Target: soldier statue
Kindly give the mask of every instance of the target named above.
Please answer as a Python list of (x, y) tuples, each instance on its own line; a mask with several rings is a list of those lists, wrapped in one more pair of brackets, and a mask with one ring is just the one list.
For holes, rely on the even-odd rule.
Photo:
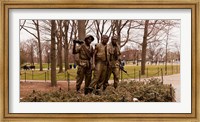
[[(101, 41), (102, 42), (97, 44), (96, 43), (94, 52), (93, 57), (93, 64), (94, 74), (93, 79), (90, 85), (89, 86), (90, 92), (91, 92), (95, 89), (95, 90), (98, 95), (99, 91), (99, 90), (103, 84), (104, 80), (105, 81), (107, 70), (107, 66), (108, 62), (107, 57), (108, 59), (107, 54), (107, 42), (109, 41), (109, 37), (107, 35), (103, 35)], [(95, 87), (95, 85), (96, 86), (96, 90)]]
[(107, 76), (103, 85), (103, 90), (105, 90), (108, 85), (108, 81), (111, 75), (111, 73), (113, 73), (114, 79), (114, 88), (116, 89), (118, 85), (119, 81), (120, 65), (120, 57), (121, 53), (120, 52), (120, 48), (118, 44), (117, 45), (118, 38), (117, 36), (113, 36), (111, 39), (111, 42), (108, 46), (108, 60), (109, 64), (107, 72)]
[[(89, 35), (85, 37), (84, 42), (82, 41), (77, 40), (73, 40), (74, 45), (73, 46), (73, 54), (79, 54), (79, 60), (77, 62), (78, 67), (76, 81), (76, 88), (77, 92), (81, 93), (80, 92), (81, 84), (82, 84), (84, 77), (85, 79), (85, 81), (84, 94), (88, 94), (88, 87), (91, 81), (92, 69), (91, 65), (91, 61), (93, 54), (93, 49), (91, 45), (90, 45), (91, 43), (94, 39), (94, 37), (90, 35)], [(77, 42), (79, 45), (79, 47), (76, 47)]]

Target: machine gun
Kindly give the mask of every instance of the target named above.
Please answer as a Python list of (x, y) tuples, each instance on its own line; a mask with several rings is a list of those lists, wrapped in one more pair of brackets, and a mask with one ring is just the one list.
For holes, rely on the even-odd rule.
[(84, 43), (82, 40), (73, 40), (73, 43), (78, 43), (80, 45)]

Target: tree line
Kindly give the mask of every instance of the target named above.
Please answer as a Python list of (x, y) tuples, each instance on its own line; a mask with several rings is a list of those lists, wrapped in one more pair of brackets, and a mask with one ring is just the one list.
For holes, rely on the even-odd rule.
[(33, 37), (32, 39), (26, 40), (26, 42), (29, 42), (29, 49), (24, 43), (24, 45), (20, 43), (20, 51), (22, 56), (19, 61), (23, 61), (23, 57), (25, 53), (29, 50), (28, 56), (29, 56), (33, 65), (34, 65), (34, 55), (37, 54), (41, 72), (43, 70), (42, 63), (43, 56), (50, 54), (51, 66), (51, 73), (52, 86), (56, 85), (56, 66), (59, 66), (59, 73), (66, 71), (69, 67), (69, 52), (72, 46), (72, 39), (78, 39), (83, 40), (86, 35), (90, 34), (96, 37), (96, 43), (100, 42), (102, 35), (106, 34), (110, 37), (116, 34), (119, 38), (118, 43), (122, 49), (127, 46), (133, 46), (133, 47), (141, 50), (141, 74), (144, 75), (145, 73), (145, 69), (147, 50), (151, 50), (150, 51), (152, 55), (158, 55), (161, 50), (165, 53), (165, 65), (167, 65), (167, 56), (169, 49), (172, 46), (177, 49), (179, 49), (179, 43), (174, 44), (175, 40), (177, 35), (173, 30), (180, 28), (180, 20), (21, 20), (20, 25), (20, 31), (25, 31)]

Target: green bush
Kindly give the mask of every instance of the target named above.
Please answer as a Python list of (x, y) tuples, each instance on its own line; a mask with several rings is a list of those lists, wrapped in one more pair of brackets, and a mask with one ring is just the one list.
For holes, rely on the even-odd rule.
[(114, 89), (113, 85), (108, 86), (106, 90), (99, 95), (91, 94), (86, 95), (78, 93), (75, 91), (69, 91), (67, 92), (63, 90), (51, 91), (47, 93), (43, 93), (39, 91), (34, 91), (29, 95), (21, 100), (21, 102), (132, 102), (134, 97), (135, 98), (137, 99), (141, 102), (175, 102), (174, 97), (175, 91), (173, 87), (167, 84), (162, 84), (162, 82), (158, 79), (153, 78), (143, 82), (134, 81), (124, 82), (119, 83), (118, 89)]

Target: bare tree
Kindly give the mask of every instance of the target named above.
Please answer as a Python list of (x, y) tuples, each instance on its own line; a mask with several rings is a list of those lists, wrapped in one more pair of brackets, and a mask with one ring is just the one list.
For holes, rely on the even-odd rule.
[[(77, 27), (78, 29), (78, 24), (76, 20), (70, 20), (69, 23), (69, 28), (70, 26), (69, 32), (69, 36), (68, 49), (71, 49), (73, 44), (72, 45), (72, 40), (75, 39), (79, 38), (78, 37), (78, 33), (77, 35), (78, 31)], [(73, 55), (73, 60), (75, 64), (76, 62), (76, 55)]]
[(56, 74), (56, 46), (55, 48), (56, 42), (55, 38), (56, 34), (56, 25), (55, 20), (51, 20), (51, 26), (52, 24), (51, 31), (51, 86), (56, 86), (57, 85)]
[[(169, 44), (166, 43), (166, 40), (170, 40), (167, 35), (167, 27), (173, 28), (174, 21), (168, 20), (68, 20), (62, 21), (64, 20), (57, 20), (58, 25), (54, 27), (59, 33), (56, 34), (57, 39), (58, 43), (57, 42), (58, 55), (57, 59), (59, 63), (59, 72), (62, 72), (62, 52), (62, 48), (64, 48), (64, 53), (65, 71), (68, 67), (68, 60), (69, 51), (73, 45), (72, 40), (78, 38), (84, 40), (86, 34), (96, 35), (97, 41), (98, 42), (100, 41), (101, 37), (105, 34), (109, 36), (116, 35), (119, 37), (119, 44), (122, 48), (131, 42), (134, 42), (140, 46), (141, 50), (135, 51), (135, 56), (138, 60), (142, 59), (141, 66), (141, 73), (144, 74), (145, 67), (148, 50), (149, 51), (151, 60), (158, 60), (158, 53), (161, 49), (160, 42), (165, 45), (165, 54), (166, 54), (165, 58), (167, 58), (167, 51), (169, 51)], [(38, 21), (34, 20), (32, 21), (22, 21), (20, 26), (20, 30), (24, 29), (24, 30), (28, 32), (32, 35), (38, 40), (38, 36), (40, 38), (44, 38), (44, 35), (49, 35), (52, 30), (51, 26), (51, 21), (43, 20)], [(38, 45), (38, 55), (40, 60), (40, 56), (42, 53), (43, 47), (42, 49), (41, 44), (37, 43)], [(31, 22), (33, 26), (27, 26), (26, 23)], [(158, 48), (153, 49), (157, 44)], [(30, 29), (36, 30), (31, 32)], [(164, 61), (167, 62), (167, 59)], [(42, 62), (41, 59), (39, 62)], [(36, 31), (39, 30), (39, 34), (38, 31)], [(42, 40), (44, 39), (39, 39)]]
[(86, 29), (85, 24), (86, 21), (84, 20), (78, 20), (78, 36), (80, 40), (84, 40), (86, 32), (85, 29)]
[(159, 41), (159, 39), (155, 40), (152, 40), (154, 37), (159, 36), (159, 38), (161, 38), (163, 34), (163, 31), (166, 26), (168, 26), (168, 23), (167, 25), (165, 20), (150, 20), (152, 21), (148, 20), (145, 20), (144, 23), (144, 31), (142, 45), (142, 52), (141, 56), (142, 54), (141, 58), (142, 56), (141, 69), (141, 74), (144, 75), (145, 73), (146, 59), (146, 55), (147, 45), (150, 43), (152, 43), (156, 41)]
[[(42, 53), (45, 60), (44, 61), (44, 62), (49, 63), (50, 63), (50, 56), (49, 58), (50, 54), (50, 50), (51, 46), (49, 42), (50, 41), (47, 41), (42, 43), (43, 53)], [(48, 66), (48, 68), (49, 68), (49, 67)]]
[[(122, 46), (119, 47), (123, 47), (128, 40), (126, 41), (125, 42), (125, 43), (121, 45), (121, 33), (123, 28), (129, 23), (129, 28), (131, 26), (131, 22), (133, 21), (125, 20), (114, 20), (113, 22), (112, 20), (114, 27), (113, 25), (112, 32), (113, 30), (112, 35), (117, 35), (118, 37), (118, 44)], [(128, 36), (127, 38), (129, 38), (129, 36), (130, 28), (128, 29), (127, 30), (127, 35), (128, 33), (127, 37)]]
[(69, 26), (69, 22), (70, 21), (66, 20), (64, 22), (64, 58), (65, 66), (65, 70), (66, 72), (69, 67), (68, 57), (69, 51), (69, 47), (68, 34)]
[(33, 44), (31, 44), (31, 65), (35, 66), (34, 65), (34, 55)]
[(180, 61), (180, 44), (175, 43), (175, 46), (177, 54), (177, 60)]
[(94, 26), (94, 30), (93, 28), (91, 28), (92, 30), (95, 34), (97, 39), (97, 43), (99, 43), (102, 37), (102, 35), (106, 34), (107, 35), (110, 37), (111, 34), (108, 33), (111, 28), (110, 27), (106, 28), (106, 24), (107, 25), (109, 21), (107, 20), (94, 20), (93, 22)]
[(126, 34), (125, 38), (126, 37), (124, 40), (122, 40), (120, 35), (120, 47), (122, 47), (126, 45), (129, 40), (130, 36), (130, 32), (132, 28), (133, 30), (132, 25), (132, 20), (128, 21), (127, 21), (121, 26), (120, 31), (121, 32), (123, 28), (124, 28), (127, 23), (129, 23), (127, 28), (125, 29), (127, 29)]
[(23, 53), (22, 57), (24, 57), (26, 62), (32, 64), (30, 65), (34, 65), (35, 60), (34, 62), (34, 57), (38, 55), (36, 55), (37, 53), (37, 41), (34, 39), (28, 39), (28, 40), (20, 42), (20, 52), (24, 52)]
[(28, 60), (29, 50), (27, 50), (27, 46), (26, 42), (20, 42), (20, 65), (24, 65), (23, 64), (28, 62), (29, 58)]
[(155, 63), (157, 64), (160, 57), (159, 56), (161, 55), (159, 55), (163, 50), (164, 49), (160, 46), (161, 44), (161, 42), (159, 41), (153, 43), (149, 43), (148, 54), (148, 58), (151, 62), (152, 63), (150, 64)]
[(171, 41), (170, 43), (170, 37), (174, 35), (169, 31), (173, 30), (171, 29), (175, 27), (174, 26), (178, 23), (174, 23), (173, 21), (171, 22), (170, 20), (167, 24), (167, 25), (168, 26), (163, 29), (165, 33), (166, 37), (165, 41), (164, 39), (165, 51), (165, 75), (167, 75), (167, 70), (168, 56), (168, 52), (171, 45), (170, 46)]
[[(39, 55), (40, 70), (41, 71), (43, 71), (42, 62), (42, 54), (41, 43), (40, 38), (41, 40), (40, 36), (39, 21), (37, 20), (32, 20), (33, 24), (34, 24), (35, 28), (29, 26), (25, 26), (26, 21), (25, 20), (21, 26), (20, 24), (21, 29), (20, 27), (20, 31), (22, 28), (30, 34), (34, 36), (38, 41)], [(29, 30), (30, 29), (36, 30), (36, 34), (35, 34)], [(29, 29), (27, 29), (28, 27)]]
[(62, 25), (62, 20), (60, 20), (59, 19), (58, 24), (59, 31), (57, 31), (57, 40), (58, 42), (57, 43), (58, 47), (57, 45), (58, 49), (58, 61), (59, 69), (58, 73), (62, 73), (63, 72), (63, 68), (62, 55), (62, 36), (63, 38), (62, 34), (63, 36)]
[(146, 56), (147, 41), (148, 34), (149, 32), (148, 33), (149, 20), (145, 20), (144, 35), (143, 36), (142, 51), (142, 55), (141, 70), (141, 74), (144, 75), (145, 74), (145, 70)]
[(33, 22), (35, 25), (37, 33), (38, 46), (39, 50), (39, 57), (40, 63), (39, 61), (40, 65), (40, 71), (43, 71), (42, 62), (42, 51), (41, 46), (40, 35), (39, 24), (38, 20), (35, 21), (34, 19)]

